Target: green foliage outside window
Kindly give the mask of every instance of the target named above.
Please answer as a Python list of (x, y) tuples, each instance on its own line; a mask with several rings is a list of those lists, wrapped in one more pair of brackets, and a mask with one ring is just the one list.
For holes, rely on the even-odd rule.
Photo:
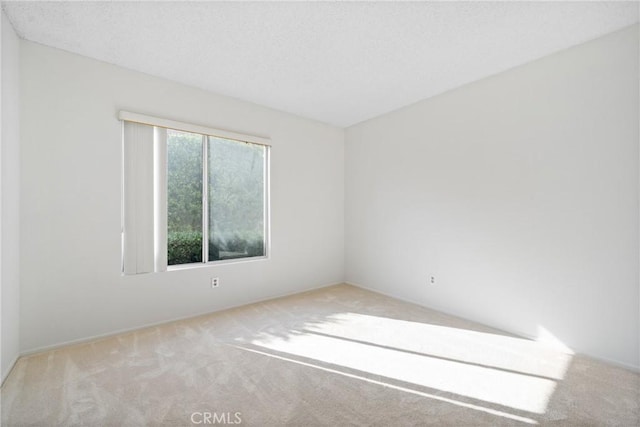
[[(264, 255), (264, 165), (265, 147), (217, 138), (210, 138), (208, 158), (209, 178), (208, 186), (209, 210), (209, 261)], [(202, 157), (203, 139), (202, 135), (170, 130), (168, 134), (168, 167), (167, 171), (168, 197), (168, 265), (202, 262)]]

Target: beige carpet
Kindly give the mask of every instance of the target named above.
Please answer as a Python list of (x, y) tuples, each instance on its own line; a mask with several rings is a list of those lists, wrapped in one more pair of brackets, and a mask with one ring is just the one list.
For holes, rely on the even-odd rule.
[(346, 285), (341, 285), (265, 302), (21, 358), (2, 388), (2, 426), (157, 426), (178, 426), (235, 424), (261, 426), (280, 425), (306, 426), (361, 425), (394, 426), (412, 425), (491, 426), (509, 425), (604, 426), (640, 426), (640, 375), (543, 344), (515, 337), (483, 326)]

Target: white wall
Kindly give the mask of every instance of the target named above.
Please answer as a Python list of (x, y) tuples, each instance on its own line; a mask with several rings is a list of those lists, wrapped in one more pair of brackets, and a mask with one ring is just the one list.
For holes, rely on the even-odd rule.
[(1, 93), (2, 97), (0, 160), (1, 215), (0, 226), (0, 292), (1, 306), (0, 327), (1, 339), (0, 368), (2, 381), (6, 377), (19, 354), (19, 299), (20, 295), (19, 272), (19, 240), (20, 218), (19, 212), (20, 194), (19, 180), (20, 176), (19, 99), (19, 40), (6, 16), (2, 11), (1, 38), (2, 56), (1, 77)]
[[(75, 340), (210, 311), (342, 281), (344, 270), (344, 211), (343, 204), (344, 166), (344, 130), (248, 103), (242, 102), (36, 44), (22, 41), (21, 47), (22, 217), (22, 247), (21, 350), (27, 351)], [(271, 165), (271, 193), (272, 247), (270, 260), (127, 277), (120, 276), (121, 125), (115, 116), (120, 109), (272, 138)], [(213, 291), (209, 285), (209, 277), (221, 278), (221, 287)]]
[[(575, 350), (632, 367), (639, 368), (639, 252), (638, 248), (639, 188), (638, 29), (637, 25), (349, 128), (346, 137), (345, 172), (346, 228), (346, 278), (350, 282), (527, 336), (537, 336), (542, 327)], [(427, 276), (436, 275), (436, 286), (427, 286)]]
[[(528, 336), (537, 336), (542, 327), (576, 350), (633, 367), (639, 367), (638, 134), (638, 30), (635, 26), (347, 129), (345, 163), (342, 130), (28, 42), (21, 42), (21, 282), (21, 347), (23, 352), (343, 281), (345, 240), (348, 281)], [(115, 116), (119, 109), (272, 137), (272, 256), (271, 260), (131, 277), (120, 276), (120, 125)], [(5, 351), (5, 293), (3, 251), (3, 356)], [(220, 277), (223, 285), (213, 292), (208, 285), (210, 276)], [(426, 286), (427, 276), (436, 275), (437, 285)]]

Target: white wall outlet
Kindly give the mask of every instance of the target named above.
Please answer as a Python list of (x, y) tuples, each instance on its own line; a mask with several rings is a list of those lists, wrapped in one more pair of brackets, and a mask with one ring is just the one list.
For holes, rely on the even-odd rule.
[(436, 284), (436, 280), (435, 276), (430, 276), (429, 279), (429, 283), (430, 285), (434, 285)]
[(215, 277), (217, 278), (211, 278), (211, 287), (213, 288), (217, 288), (219, 285), (219, 278)]

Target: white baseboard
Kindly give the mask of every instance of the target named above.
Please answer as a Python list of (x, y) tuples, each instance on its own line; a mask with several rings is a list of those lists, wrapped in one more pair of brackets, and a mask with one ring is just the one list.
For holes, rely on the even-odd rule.
[(249, 301), (244, 303), (227, 306), (213, 310), (175, 318), (158, 322), (154, 322), (133, 327), (121, 329), (103, 334), (100, 334), (62, 342), (50, 345), (25, 350), (20, 353), (19, 357), (25, 357), (44, 352), (62, 348), (69, 346), (87, 343), (112, 337), (121, 334), (133, 332), (168, 324), (179, 321), (186, 320), (208, 315), (226, 310), (263, 302), (285, 297), (304, 293), (342, 284), (345, 282), (338, 282), (329, 284), (308, 287), (303, 289)]
[[(114, 331), (108, 333), (91, 336), (36, 348), (23, 351), (12, 362), (11, 367), (2, 379), (2, 384), (6, 380), (19, 358), (43, 352), (104, 339), (120, 334), (134, 332), (175, 322), (208, 315), (226, 310), (244, 306), (268, 301), (289, 296), (296, 295), (342, 284), (346, 284), (395, 299), (430, 309), (435, 310), (448, 315), (469, 321), (475, 321), (441, 309), (427, 306), (406, 298), (395, 295), (357, 283), (346, 281), (311, 287), (264, 298), (249, 301), (245, 303), (222, 307), (218, 309), (172, 319)], [(584, 352), (577, 349), (573, 349), (576, 353), (604, 363), (631, 371), (636, 373), (640, 373), (640, 366), (636, 366)], [(524, 339), (535, 340), (535, 337), (516, 331), (506, 330), (503, 328), (492, 325), (485, 325), (492, 328)]]
[(0, 387), (2, 386), (13, 370), (18, 360), (21, 356), (21, 354), (18, 354), (13, 360), (9, 366), (9, 368), (6, 373), (4, 373), (0, 382)]

